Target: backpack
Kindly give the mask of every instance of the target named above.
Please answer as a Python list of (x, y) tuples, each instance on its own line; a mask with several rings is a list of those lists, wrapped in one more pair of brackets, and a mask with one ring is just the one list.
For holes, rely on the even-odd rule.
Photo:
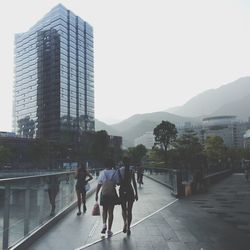
[(111, 179), (107, 179), (109, 178), (105, 175), (105, 171), (104, 170), (104, 174), (106, 178), (106, 181), (103, 183), (102, 188), (102, 195), (107, 196), (115, 196), (116, 192), (115, 188), (115, 184), (112, 180), (113, 176), (114, 176), (116, 172), (114, 172), (111, 178)]

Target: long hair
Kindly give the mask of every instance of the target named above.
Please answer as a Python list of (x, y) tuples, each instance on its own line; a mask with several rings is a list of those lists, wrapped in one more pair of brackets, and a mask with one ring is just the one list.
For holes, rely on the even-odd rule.
[(87, 168), (85, 163), (84, 162), (80, 162), (78, 163), (77, 174), (83, 174), (84, 172), (84, 175), (87, 171)]
[(125, 167), (124, 178), (124, 182), (125, 184), (129, 184), (130, 179), (129, 178), (129, 173), (130, 161), (129, 157), (126, 156), (123, 158), (123, 162)]

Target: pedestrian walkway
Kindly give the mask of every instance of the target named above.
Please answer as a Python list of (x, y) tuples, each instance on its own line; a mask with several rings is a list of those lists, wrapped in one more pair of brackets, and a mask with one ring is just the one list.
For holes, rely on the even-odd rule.
[[(77, 218), (74, 211), (66, 218), (55, 226), (29, 249), (43, 250), (48, 249), (63, 249), (72, 250), (76, 249), (99, 250), (149, 250), (241, 250), (250, 250), (250, 244), (249, 228), (250, 222), (250, 183), (246, 183), (243, 175), (234, 174), (214, 186), (206, 193), (195, 195), (182, 199), (176, 200), (170, 194), (169, 190), (163, 186), (151, 180), (145, 178), (145, 185), (139, 191), (140, 196), (139, 201), (135, 203), (133, 225), (131, 229), (131, 237), (121, 232), (108, 239), (101, 240), (100, 236), (101, 224), (100, 217), (97, 218), (90, 215), (90, 208), (87, 214)], [(122, 221), (119, 207), (116, 207), (115, 216), (114, 232), (120, 232), (122, 225)], [(91, 208), (93, 204), (93, 196), (88, 200), (88, 207)]]
[[(73, 250), (101, 239), (99, 238), (101, 237), (102, 221), (101, 216), (95, 217), (90, 214), (95, 201), (94, 200), (95, 195), (91, 195), (87, 200), (87, 213), (80, 216), (76, 216), (77, 208), (54, 226), (44, 235), (29, 248), (29, 250), (45, 250), (49, 249), (58, 250), (56, 249), (65, 250)], [(139, 201), (134, 203), (133, 223), (137, 222), (166, 205), (176, 200), (171, 194), (169, 189), (162, 185), (145, 177), (143, 187), (138, 189)], [(121, 214), (121, 207), (116, 205), (114, 213), (114, 221), (112, 229), (114, 233), (121, 231), (123, 227), (123, 222)]]
[[(133, 227), (130, 238), (121, 233), (111, 238), (88, 247), (84, 249), (91, 250), (110, 249), (123, 250), (127, 249), (134, 250), (189, 250), (250, 250), (250, 238), (247, 230), (243, 230), (238, 224), (229, 222), (219, 213), (210, 213), (213, 211), (225, 211), (220, 202), (232, 201), (233, 206), (225, 209), (231, 209), (230, 214), (235, 214), (231, 219), (236, 222), (243, 212), (249, 211), (250, 193), (250, 184), (246, 183), (242, 175), (233, 175), (211, 188), (209, 192), (205, 194), (195, 195), (185, 199), (179, 200), (171, 205), (160, 211), (141, 223)], [(250, 224), (247, 213), (244, 225), (246, 226)], [(206, 201), (204, 207), (200, 202)]]

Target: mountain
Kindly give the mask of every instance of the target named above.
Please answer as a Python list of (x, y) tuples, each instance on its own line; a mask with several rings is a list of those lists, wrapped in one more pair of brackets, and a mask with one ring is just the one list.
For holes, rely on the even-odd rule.
[(100, 121), (96, 120), (96, 131), (101, 130), (105, 130), (111, 135), (119, 135), (123, 137), (123, 144), (126, 148), (134, 145), (134, 139), (142, 135), (146, 132), (152, 131), (157, 125), (161, 123), (162, 120), (167, 120), (173, 123), (177, 126), (182, 125), (186, 122), (199, 123), (197, 119), (192, 118), (188, 118), (179, 116), (165, 112), (153, 112), (155, 113), (138, 114), (134, 115), (127, 119), (119, 123), (112, 125), (108, 125)]
[(232, 115), (236, 114), (240, 119), (245, 120), (249, 118), (250, 116), (250, 95), (247, 96), (241, 99), (227, 104), (223, 106), (211, 114), (212, 115)]
[(241, 118), (245, 119), (250, 116), (250, 111), (246, 109), (250, 106), (250, 77), (243, 77), (233, 82), (223, 85), (216, 89), (212, 89), (205, 91), (198, 95), (192, 98), (182, 106), (169, 109), (168, 111), (174, 114), (182, 116), (191, 117), (206, 116), (220, 114), (225, 114), (236, 115)]
[(104, 123), (97, 119), (95, 119), (95, 131), (106, 130), (109, 135), (116, 135), (120, 136), (120, 132), (119, 132), (114, 128), (111, 126)]
[(192, 122), (197, 123), (197, 119), (184, 117), (166, 112), (154, 112), (152, 113), (138, 114), (134, 115), (127, 119), (123, 121), (116, 124), (113, 124), (112, 127), (116, 129), (118, 131), (124, 131), (132, 129), (137, 125), (146, 121), (157, 122), (158, 124), (163, 120), (167, 120), (173, 123), (177, 126), (184, 124), (186, 122)]
[(170, 112), (158, 112), (134, 115), (123, 121), (112, 125), (108, 125), (100, 121), (96, 120), (96, 131), (101, 130), (106, 130), (111, 135), (118, 135), (123, 137), (123, 146), (128, 147), (134, 145), (134, 139), (142, 135), (146, 132), (152, 131), (163, 120), (169, 121), (177, 126), (183, 125), (186, 122), (190, 122), (193, 124), (199, 124), (204, 116), (225, 115), (236, 115), (245, 121), (250, 115), (250, 77), (245, 77), (224, 85), (216, 89), (212, 89), (205, 91), (198, 95), (192, 98), (182, 106), (172, 108), (168, 110)]

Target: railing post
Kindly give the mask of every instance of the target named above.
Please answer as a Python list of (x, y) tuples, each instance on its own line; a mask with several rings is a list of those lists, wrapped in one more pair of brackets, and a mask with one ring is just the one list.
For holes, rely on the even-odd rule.
[(4, 197), (4, 210), (3, 227), (3, 243), (2, 241), (3, 246), (3, 250), (4, 250), (8, 249), (9, 241), (9, 225), (10, 207), (10, 188), (9, 184), (5, 184)]
[(25, 191), (25, 199), (24, 203), (25, 201), (24, 212), (24, 236), (28, 234), (29, 233), (29, 229), (30, 215), (30, 189), (28, 183), (27, 183)]

